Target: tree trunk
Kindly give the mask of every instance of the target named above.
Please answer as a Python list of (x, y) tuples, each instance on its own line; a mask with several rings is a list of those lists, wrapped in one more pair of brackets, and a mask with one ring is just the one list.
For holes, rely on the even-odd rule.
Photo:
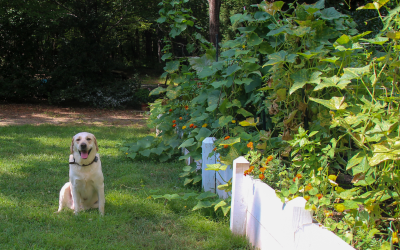
[(208, 0), (209, 4), (209, 28), (210, 42), (212, 42), (216, 47), (216, 35), (219, 34), (219, 17), (221, 4), (221, 0)]

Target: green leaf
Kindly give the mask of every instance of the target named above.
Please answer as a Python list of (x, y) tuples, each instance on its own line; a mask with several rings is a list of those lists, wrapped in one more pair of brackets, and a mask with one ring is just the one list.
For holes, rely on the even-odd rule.
[(230, 123), (233, 119), (233, 117), (231, 116), (223, 116), (219, 118), (219, 122), (218, 123), (220, 127), (222, 127)]
[(341, 58), (334, 56), (336, 57), (331, 57), (322, 59), (321, 61), (324, 61), (334, 63), (339, 59)]
[(149, 95), (158, 95), (162, 93), (167, 91), (166, 88), (160, 87), (157, 88), (152, 90)]
[(257, 124), (258, 123), (254, 122), (254, 118), (248, 118), (244, 121), (239, 122), (240, 125), (245, 127), (248, 126), (256, 126)]
[(240, 142), (240, 140), (241, 142), (240, 137), (233, 137), (235, 138), (230, 138), (226, 140), (220, 142), (220, 145), (227, 145), (231, 146), (232, 145)]
[(254, 31), (257, 27), (255, 26), (247, 26), (243, 27), (240, 27), (236, 28), (240, 31), (238, 32), (244, 33), (246, 34)]
[(179, 87), (172, 88), (168, 90), (166, 94), (168, 98), (172, 100), (172, 99), (176, 99), (180, 94), (181, 86), (177, 86)]
[(170, 201), (175, 199), (179, 199), (181, 197), (177, 194), (166, 194), (162, 196), (164, 198)]
[(222, 170), (220, 171), (225, 171), (227, 167), (227, 165), (221, 164), (207, 164), (207, 168), (206, 166), (205, 170), (219, 171)]
[(205, 109), (210, 112), (211, 112), (215, 110), (218, 106), (217, 104), (212, 104), (214, 105), (211, 105), (207, 108)]
[(180, 65), (180, 61), (169, 61), (171, 62), (167, 62), (165, 68), (164, 66), (164, 70), (168, 72), (169, 73), (173, 73), (178, 70)]
[(323, 9), (324, 10), (320, 11), (321, 15), (321, 18), (325, 20), (331, 20), (338, 19), (343, 17), (347, 17), (348, 16), (340, 13), (341, 12), (336, 11), (334, 7), (329, 7), (331, 8)]
[(163, 16), (159, 18), (155, 21), (158, 23), (164, 23), (166, 21), (167, 17), (165, 16)]
[(254, 80), (250, 78), (243, 78), (241, 79), (236, 79), (235, 78), (234, 83), (240, 85), (244, 84), (248, 85), (249, 84)]
[(207, 208), (212, 207), (212, 203), (209, 201), (199, 201), (193, 209), (193, 211), (204, 208)]
[(348, 162), (346, 168), (346, 170), (348, 170), (357, 165), (362, 161), (365, 156), (363, 155), (366, 155), (362, 152), (359, 152), (353, 156)]
[(197, 196), (197, 194), (195, 193), (186, 193), (181, 197), (183, 200), (187, 200), (192, 197)]
[(140, 154), (146, 157), (148, 157), (150, 155), (151, 151), (150, 149), (145, 149), (147, 150), (139, 151)]
[(170, 59), (172, 55), (172, 53), (168, 53), (164, 54), (161, 58), (164, 62), (166, 59)]
[(215, 89), (219, 88), (223, 86), (226, 86), (228, 82), (227, 80), (223, 80), (221, 81), (217, 81), (212, 83), (211, 85), (215, 88), (217, 88)]
[(318, 98), (309, 97), (310, 100), (321, 104), (328, 108), (332, 110), (342, 110), (346, 108), (347, 107), (347, 103), (344, 102), (345, 97), (344, 96), (342, 97), (333, 97), (329, 100), (317, 99)]
[(314, 187), (314, 189), (313, 187), (310, 191), (309, 189), (309, 193), (310, 195), (314, 195), (318, 194), (318, 189)]
[(186, 178), (184, 182), (184, 186), (185, 186), (191, 183), (193, 180), (192, 178)]
[(202, 129), (201, 127), (198, 133), (195, 137), (197, 141), (200, 141), (204, 140), (204, 139), (212, 134), (211, 130), (210, 130), (207, 128), (202, 127)]
[(243, 69), (244, 71), (253, 72), (257, 70), (261, 67), (259, 64), (255, 63), (246, 63), (243, 65)]
[(367, 158), (368, 157), (364, 156), (361, 161), (358, 165), (352, 168), (353, 175), (355, 175), (359, 173), (367, 173), (367, 172), (370, 168), (370, 164), (369, 166)]
[(268, 42), (264, 42), (260, 44), (259, 48), (259, 52), (263, 54), (270, 54), (274, 53), (274, 49)]
[(223, 200), (221, 200), (221, 201), (217, 203), (214, 207), (214, 211), (215, 211), (219, 208), (224, 206), (228, 204)]
[(229, 66), (226, 71), (226, 75), (228, 76), (233, 74), (237, 71), (241, 69), (241, 67), (237, 64), (232, 64), (234, 65)]
[(362, 204), (361, 203), (353, 201), (354, 200), (345, 200), (344, 203), (345, 208), (348, 209), (357, 209), (359, 208), (358, 204)]
[(244, 115), (242, 116), (246, 117), (253, 116), (253, 114), (249, 112), (242, 108), (239, 109), (235, 112), (238, 114)]
[(279, 88), (276, 92), (276, 93), (278, 97), (278, 101), (282, 101), (286, 100), (286, 91), (288, 91), (284, 88), (280, 89)]
[(301, 88), (303, 88), (304, 85), (308, 83), (309, 75), (309, 71), (306, 69), (301, 69), (301, 70), (296, 72), (289, 77), (294, 81), (294, 83), (292, 87), (291, 87), (289, 91), (289, 95), (290, 95), (297, 90)]
[(289, 193), (291, 194), (295, 194), (298, 190), (298, 188), (297, 183), (296, 185), (295, 183), (291, 185), (289, 189)]
[(358, 79), (362, 77), (365, 74), (369, 73), (370, 69), (370, 65), (367, 65), (367, 66), (359, 68), (344, 68), (344, 75), (341, 77), (344, 79)]
[(197, 200), (202, 200), (215, 197), (218, 195), (214, 193), (213, 193), (209, 191), (207, 192), (205, 192), (196, 197)]
[(192, 146), (196, 144), (196, 142), (194, 142), (194, 138), (190, 138), (188, 139), (179, 146), (178, 148), (186, 148)]
[(242, 105), (240, 101), (236, 99), (235, 99), (230, 103), (228, 103), (226, 107), (228, 108), (235, 107), (235, 106), (240, 108)]
[(161, 161), (159, 162), (164, 162), (170, 159), (171, 157), (172, 156), (168, 154), (165, 154), (161, 155), (159, 159)]
[(251, 33), (249, 37), (247, 39), (247, 44), (250, 46), (254, 46), (258, 45), (262, 43), (263, 39), (259, 37), (256, 33)]
[(193, 178), (193, 184), (195, 184), (202, 180), (202, 176), (200, 175), (199, 175)]
[(164, 149), (165, 148), (156, 147), (158, 148), (155, 148), (151, 149), (151, 153), (156, 153), (154, 154), (161, 155), (163, 153)]
[(126, 156), (132, 159), (136, 159), (135, 158), (137, 154), (138, 153), (131, 153)]
[(227, 215), (230, 210), (231, 206), (224, 206), (223, 205), (222, 210), (224, 214), (224, 216), (228, 216)]
[(268, 55), (268, 57), (269, 61), (262, 66), (264, 67), (270, 65), (274, 65), (280, 63), (285, 62), (286, 55), (288, 54), (285, 50), (281, 50), (281, 51), (271, 54)]

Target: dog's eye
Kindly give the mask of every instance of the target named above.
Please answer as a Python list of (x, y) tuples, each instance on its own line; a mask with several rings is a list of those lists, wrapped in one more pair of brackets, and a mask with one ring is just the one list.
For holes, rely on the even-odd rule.
[(90, 141), (91, 139), (92, 138), (87, 138), (87, 141)]
[(81, 139), (77, 139), (75, 140), (79, 142), (80, 140)]

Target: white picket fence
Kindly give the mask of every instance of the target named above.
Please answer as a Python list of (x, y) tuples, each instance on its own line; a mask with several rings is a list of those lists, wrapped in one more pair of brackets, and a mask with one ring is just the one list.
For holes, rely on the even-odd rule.
[(312, 221), (312, 214), (304, 208), (306, 200), (300, 197), (283, 204), (276, 195), (274, 189), (259, 180), (255, 180), (250, 176), (244, 176), (244, 171), (249, 168), (249, 162), (242, 156), (233, 161), (233, 170), (229, 167), (222, 174), (225, 180), (232, 178), (233, 187), (231, 195), (215, 188), (222, 183), (215, 171), (205, 170), (207, 164), (213, 164), (218, 163), (218, 156), (207, 157), (214, 147), (213, 143), (216, 138), (206, 138), (203, 142), (202, 177), (203, 185), (204, 190), (218, 193), (220, 197), (226, 197), (229, 195), (232, 197), (231, 208), (230, 228), (233, 233), (239, 235), (246, 235), (249, 241), (255, 248), (260, 249), (287, 250), (292, 249), (296, 250), (300, 249), (305, 250), (338, 250), (349, 250), (353, 248), (333, 233)]

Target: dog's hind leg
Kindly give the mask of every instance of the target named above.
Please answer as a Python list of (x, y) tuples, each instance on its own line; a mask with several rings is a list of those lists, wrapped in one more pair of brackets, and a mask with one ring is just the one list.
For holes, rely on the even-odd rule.
[(62, 188), (60, 192), (59, 201), (59, 207), (57, 212), (60, 212), (65, 206), (69, 208), (74, 210), (74, 204), (72, 196), (71, 187), (71, 183), (69, 182), (67, 182)]

